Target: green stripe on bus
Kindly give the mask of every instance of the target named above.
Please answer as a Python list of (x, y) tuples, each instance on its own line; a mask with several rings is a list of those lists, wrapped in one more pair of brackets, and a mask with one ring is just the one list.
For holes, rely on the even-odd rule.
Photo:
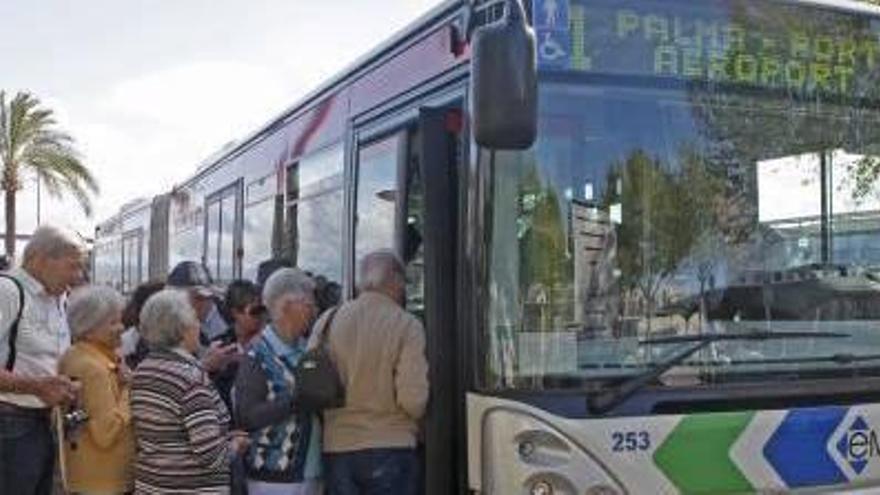
[(751, 421), (754, 413), (720, 413), (695, 415), (684, 418), (654, 454), (654, 461), (659, 468), (682, 493), (689, 494), (747, 493), (753, 492), (754, 488), (731, 459), (730, 452), (732, 446)]

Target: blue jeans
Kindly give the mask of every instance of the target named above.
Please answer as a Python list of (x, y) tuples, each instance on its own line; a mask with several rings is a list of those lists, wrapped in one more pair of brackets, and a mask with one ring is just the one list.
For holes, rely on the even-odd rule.
[(418, 455), (415, 449), (370, 449), (352, 452), (325, 455), (324, 460), (326, 489), (328, 495), (416, 495), (422, 493)]
[(54, 441), (48, 414), (44, 417), (3, 411), (0, 415), (0, 493), (22, 495), (52, 495), (55, 455)]

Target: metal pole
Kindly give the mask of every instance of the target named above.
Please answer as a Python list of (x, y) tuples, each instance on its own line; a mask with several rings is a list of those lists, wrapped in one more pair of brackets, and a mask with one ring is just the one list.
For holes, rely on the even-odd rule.
[(828, 171), (829, 167), (828, 160), (828, 154), (825, 150), (819, 152), (820, 164), (820, 180), (821, 198), (820, 231), (821, 261), (824, 264), (830, 263), (829, 228), (829, 182)]

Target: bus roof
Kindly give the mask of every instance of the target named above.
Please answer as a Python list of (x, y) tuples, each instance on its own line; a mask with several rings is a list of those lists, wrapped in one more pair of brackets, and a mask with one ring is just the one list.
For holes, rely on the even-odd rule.
[(292, 105), (242, 139), (232, 144), (228, 143), (219, 150), (201, 162), (194, 174), (181, 184), (185, 184), (200, 176), (218, 164), (244, 151), (255, 141), (270, 134), (317, 100), (342, 84), (401, 44), (423, 32), (426, 27), (463, 6), (469, 0), (445, 0), (433, 8), (366, 54), (360, 57), (313, 90), (301, 97)]

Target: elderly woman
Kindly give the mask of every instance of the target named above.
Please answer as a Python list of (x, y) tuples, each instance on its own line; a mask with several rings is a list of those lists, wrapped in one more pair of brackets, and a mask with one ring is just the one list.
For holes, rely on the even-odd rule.
[(240, 425), (250, 432), (252, 443), (246, 458), (249, 495), (270, 495), (274, 494), (297, 495), (320, 493), (320, 424), (315, 416), (296, 410), (294, 403), (295, 396), (294, 369), (306, 348), (306, 335), (316, 315), (314, 292), (315, 283), (299, 269), (281, 268), (269, 277), (263, 290), (263, 301), (266, 305), (272, 322), (252, 344), (247, 359), (240, 368), (236, 379), (234, 396)]
[(82, 387), (81, 406), (90, 415), (86, 427), (75, 437), (76, 449), (69, 441), (65, 447), (65, 455), (68, 472), (68, 489), (74, 493), (89, 494), (123, 494), (132, 489), (133, 436), (129, 407), (128, 370), (118, 359), (116, 354), (123, 328), (121, 320), (124, 301), (116, 291), (107, 287), (89, 286), (76, 289), (68, 299), (67, 318), (74, 343), (61, 360), (59, 370), (61, 374), (80, 381)]
[(206, 372), (194, 355), (199, 347), (200, 324), (185, 291), (165, 289), (151, 297), (141, 311), (139, 326), (142, 337), (150, 347), (150, 352), (134, 373), (132, 384), (131, 403), (137, 448), (135, 487), (137, 493), (228, 494), (230, 481), (230, 461), (233, 455), (243, 451), (247, 444), (246, 436), (229, 433), (230, 416)]

